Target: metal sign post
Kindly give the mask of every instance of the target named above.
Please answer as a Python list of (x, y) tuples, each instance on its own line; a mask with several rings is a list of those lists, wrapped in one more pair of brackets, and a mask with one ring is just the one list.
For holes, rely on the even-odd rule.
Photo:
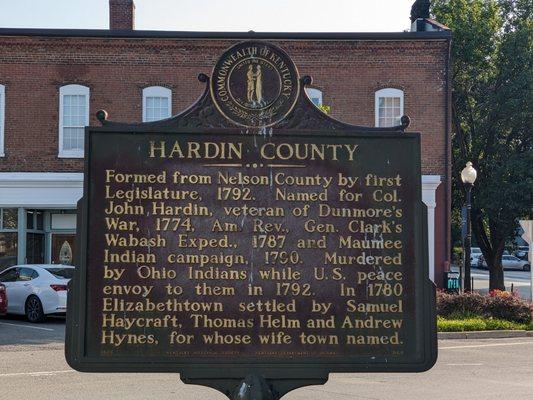
[[(533, 258), (533, 248), (532, 244), (533, 240), (533, 220), (519, 220), (520, 224), (524, 232), (522, 237), (528, 244), (528, 260), (531, 265)], [(530, 268), (530, 299), (533, 303), (533, 272)]]

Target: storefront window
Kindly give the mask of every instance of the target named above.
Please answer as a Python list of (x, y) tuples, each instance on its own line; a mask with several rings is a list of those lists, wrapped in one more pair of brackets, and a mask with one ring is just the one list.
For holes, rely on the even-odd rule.
[(43, 230), (44, 228), (44, 213), (41, 211), (36, 211), (35, 216), (36, 214), (36, 229), (39, 230)]
[(11, 209), (3, 208), (5, 209), (0, 209), (2, 211), (1, 213), (0, 230), (17, 230), (18, 224), (18, 210), (16, 209)]
[(44, 263), (44, 234), (38, 233), (27, 233), (26, 254), (26, 262), (29, 264), (40, 264)]
[(26, 262), (30, 264), (40, 264), (44, 263), (44, 242), (45, 244), (43, 228), (43, 212), (39, 210), (27, 210), (26, 218), (27, 218), (26, 252)]
[(11, 266), (16, 265), (17, 261), (17, 233), (12, 233), (0, 232), (0, 270), (4, 269)]
[(29, 230), (34, 229), (34, 212), (32, 211), (27, 211), (26, 216), (26, 228)]
[(6, 209), (0, 209), (0, 271), (17, 263), (17, 253), (18, 235), (17, 231), (18, 223), (18, 209)]

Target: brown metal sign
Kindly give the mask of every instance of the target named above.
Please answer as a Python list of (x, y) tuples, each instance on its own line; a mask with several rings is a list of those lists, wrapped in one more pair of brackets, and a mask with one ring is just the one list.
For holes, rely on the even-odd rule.
[[(169, 120), (135, 126), (108, 122), (102, 114), (103, 127), (86, 129), (85, 190), (79, 213), (78, 271), (69, 296), (67, 359), (74, 368), (86, 371), (179, 371), (184, 381), (209, 385), (227, 393), (250, 373), (249, 381), (268, 386), (279, 395), (302, 385), (325, 382), (328, 372), (382, 371), (421, 371), (430, 368), (436, 360), (434, 289), (428, 278), (424, 205), (421, 201), (419, 134), (402, 132), (405, 126), (384, 129), (354, 127), (331, 119), (314, 107), (303, 91), (294, 100), (292, 96), (300, 90), (298, 78), (287, 101), (283, 100), (283, 86), (272, 86), (279, 63), (268, 70), (266, 58), (257, 58), (254, 49), (274, 47), (247, 42), (229, 50), (214, 69), (213, 81), (195, 107)], [(265, 121), (261, 110), (272, 107), (273, 128), (244, 131), (237, 126)], [(215, 84), (222, 64), (240, 51), (220, 88)], [(224, 105), (222, 90), (227, 90), (233, 106)], [(219, 118), (204, 119), (214, 109), (220, 110)], [(230, 114), (239, 106), (246, 114)]]

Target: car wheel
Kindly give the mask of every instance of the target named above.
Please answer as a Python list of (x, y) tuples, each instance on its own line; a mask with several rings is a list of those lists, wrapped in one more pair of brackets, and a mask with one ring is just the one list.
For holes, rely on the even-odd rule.
[(529, 271), (531, 270), (531, 266), (529, 264), (526, 264), (525, 266), (524, 264), (523, 271)]
[(29, 321), (33, 323), (38, 323), (44, 321), (45, 317), (41, 301), (37, 296), (32, 295), (27, 299), (25, 309), (26, 316)]

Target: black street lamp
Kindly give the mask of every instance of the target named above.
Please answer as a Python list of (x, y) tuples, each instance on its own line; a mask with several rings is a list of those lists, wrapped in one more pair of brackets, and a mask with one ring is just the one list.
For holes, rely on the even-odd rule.
[(464, 277), (462, 282), (464, 291), (470, 292), (472, 290), (471, 283), (471, 191), (477, 176), (477, 172), (473, 167), (470, 161), (466, 163), (466, 167), (461, 172), (461, 180), (465, 186), (466, 194), (466, 236), (464, 240)]

